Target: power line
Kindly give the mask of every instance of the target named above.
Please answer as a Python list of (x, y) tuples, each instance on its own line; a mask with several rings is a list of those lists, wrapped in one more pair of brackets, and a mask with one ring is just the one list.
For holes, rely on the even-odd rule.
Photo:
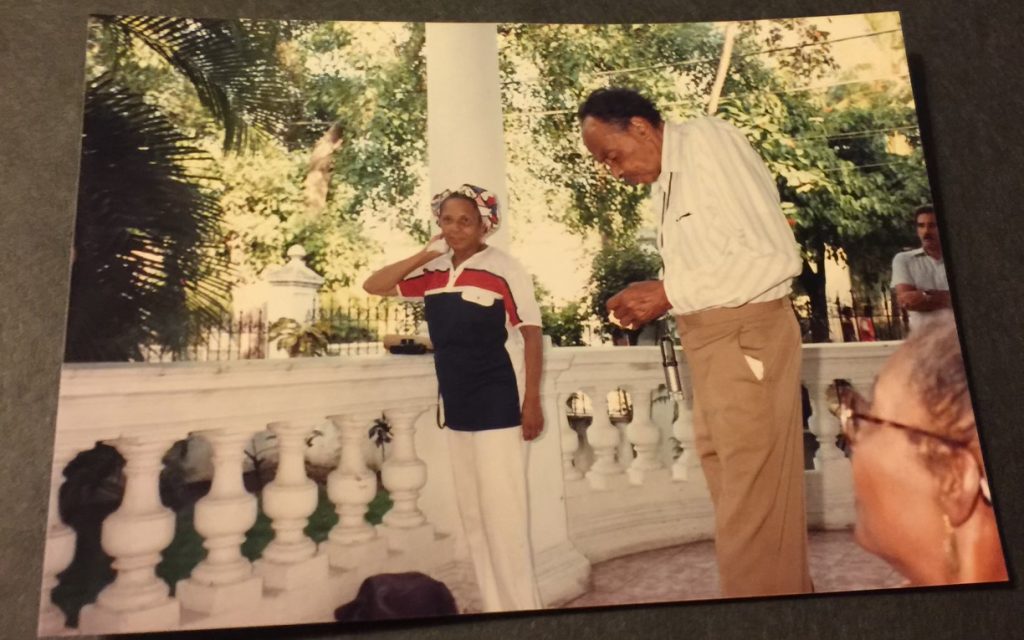
[(919, 129), (917, 124), (901, 126), (848, 132), (840, 132), (832, 134), (820, 135), (794, 136), (791, 139), (800, 140), (814, 140), (825, 139), (830, 140), (853, 139), (879, 133), (892, 133), (902, 131)]
[(853, 164), (846, 166), (839, 166), (820, 169), (823, 172), (833, 172), (854, 169), (858, 170), (868, 168), (873, 168), (896, 165), (903, 165), (911, 163), (910, 159), (908, 158), (902, 160), (879, 163), (874, 163), (861, 165)]

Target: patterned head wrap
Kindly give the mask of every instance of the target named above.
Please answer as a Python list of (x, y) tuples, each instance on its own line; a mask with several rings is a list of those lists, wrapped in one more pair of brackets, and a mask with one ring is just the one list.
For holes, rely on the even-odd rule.
[(454, 189), (446, 189), (432, 198), (431, 207), (435, 218), (440, 218), (441, 206), (445, 200), (452, 196), (460, 196), (468, 198), (475, 203), (479, 211), (486, 229), (486, 236), (496, 231), (499, 225), (499, 216), (497, 198), (492, 192), (477, 186), (469, 184), (464, 184)]

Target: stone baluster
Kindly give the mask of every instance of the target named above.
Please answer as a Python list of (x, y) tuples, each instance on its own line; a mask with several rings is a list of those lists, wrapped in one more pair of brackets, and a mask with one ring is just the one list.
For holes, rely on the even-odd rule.
[(659, 457), (662, 432), (653, 422), (651, 417), (652, 407), (652, 390), (649, 386), (631, 385), (624, 386), (632, 401), (632, 419), (626, 428), (626, 435), (636, 453), (627, 471), (630, 482), (635, 485), (644, 484), (665, 467)]
[(679, 443), (682, 452), (672, 466), (672, 476), (675, 481), (687, 482), (693, 486), (706, 487), (706, 481), (701, 466), (700, 457), (695, 448), (692, 402), (692, 393), (684, 397), (673, 397), (677, 410), (677, 414), (672, 426), (673, 435)]
[(559, 427), (561, 443), (561, 453), (564, 478), (568, 480), (581, 480), (584, 476), (574, 464), (574, 458), (579, 447), (579, 438), (574, 429), (570, 426), (568, 418), (567, 405), (570, 395), (562, 393), (557, 395), (557, 416)]
[(592, 408), (592, 422), (588, 428), (587, 435), (588, 440), (595, 453), (595, 461), (585, 476), (594, 489), (604, 490), (618, 488), (626, 484), (626, 476), (616, 456), (622, 439), (619, 429), (611, 423), (608, 412), (607, 387), (595, 387), (584, 389), (591, 398)]
[(100, 593), (95, 603), (82, 608), (80, 616), (80, 631), (86, 634), (156, 631), (176, 628), (180, 619), (179, 601), (169, 597), (169, 586), (155, 574), (155, 569), (161, 558), (160, 554), (173, 540), (176, 520), (173, 512), (162, 505), (159, 492), (159, 480), (163, 456), (171, 444), (171, 439), (152, 440), (132, 437), (112, 442), (126, 461), (124, 469), (125, 481), (124, 495), (120, 507), (103, 521), (101, 539), (103, 551), (114, 558), (115, 580)]
[(332, 529), (325, 544), (330, 566), (368, 576), (381, 571), (387, 555), (387, 542), (365, 519), (369, 504), (377, 493), (377, 475), (367, 467), (362, 447), (368, 435), (368, 428), (377, 414), (360, 413), (328, 416), (339, 430), (341, 445), (339, 465), (328, 477), (328, 495), (335, 507), (340, 520)]
[(51, 470), (46, 543), (42, 571), (43, 581), (40, 605), (40, 616), (38, 632), (40, 636), (55, 635), (63, 631), (66, 624), (65, 616), (52, 600), (52, 590), (58, 583), (58, 575), (70, 565), (74, 558), (76, 542), (76, 533), (62, 521), (59, 512), (59, 490), (64, 481), (63, 470), (78, 451), (56, 443)]
[(835, 463), (843, 464), (848, 462), (842, 450), (838, 447), (836, 442), (840, 431), (840, 424), (838, 418), (830, 413), (827, 394), (832, 385), (829, 381), (821, 382), (816, 382), (807, 385), (811, 406), (812, 414), (809, 420), (809, 428), (816, 438), (819, 445), (814, 457), (814, 463), (815, 469), (821, 470)]
[(255, 565), (257, 575), (261, 576), (267, 588), (288, 590), (325, 582), (328, 574), (328, 561), (326, 555), (318, 554), (316, 544), (303, 531), (316, 508), (318, 500), (317, 484), (307, 477), (304, 463), (305, 439), (311, 431), (310, 427), (279, 420), (268, 425), (269, 430), (276, 435), (278, 443), (278, 467), (274, 480), (263, 489), (263, 510), (271, 520), (275, 535)]
[(250, 432), (222, 429), (205, 431), (197, 434), (209, 442), (212, 448), (213, 480), (209, 492), (195, 504), (194, 521), (196, 531), (203, 536), (207, 555), (193, 570), (189, 578), (179, 581), (176, 586), (176, 595), (184, 608), (209, 614), (252, 607), (262, 596), (262, 579), (254, 575), (252, 564), (241, 554), (241, 546), (245, 539), (245, 533), (255, 524), (257, 517), (257, 498), (245, 490), (243, 483), (244, 446), (252, 436)]
[(828, 392), (831, 386), (831, 380), (816, 381), (806, 383), (808, 390), (812, 413), (809, 420), (809, 428), (816, 438), (819, 445), (814, 457), (815, 479), (821, 483), (821, 491), (813, 493), (822, 496), (824, 504), (814, 504), (809, 497), (808, 510), (809, 518), (814, 519), (812, 514), (821, 513), (821, 525), (827, 528), (837, 528), (851, 525), (854, 520), (852, 469), (850, 462), (835, 443), (841, 429), (839, 421), (829, 410)]
[(416, 419), (423, 413), (425, 407), (385, 409), (385, 416), (392, 428), (393, 435), (389, 454), (382, 467), (382, 482), (388, 491), (393, 502), (391, 509), (384, 515), (378, 531), (387, 539), (389, 548), (403, 553), (405, 565), (412, 570), (421, 570), (432, 564), (431, 554), (435, 553), (436, 538), (434, 527), (430, 524), (418, 506), (419, 495), (427, 480), (427, 465), (417, 456), (414, 439)]

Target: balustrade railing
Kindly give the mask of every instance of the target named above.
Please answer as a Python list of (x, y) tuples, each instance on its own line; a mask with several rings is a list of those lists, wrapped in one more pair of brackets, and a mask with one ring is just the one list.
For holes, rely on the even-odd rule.
[[(45, 634), (117, 632), (330, 621), (335, 608), (353, 597), (363, 577), (381, 572), (418, 570), (445, 578), (462, 602), (473, 602), (475, 586), (463, 583), (465, 559), (456, 540), (460, 535), (442, 432), (433, 425), (437, 390), (430, 355), (231, 362), (67, 366), (62, 374), (39, 629)], [(532, 445), (530, 476), (535, 554), (542, 595), (548, 605), (580, 594), (586, 587), (590, 563), (630, 552), (711, 537), (713, 518), (693, 442), (688, 374), (683, 366), (684, 400), (677, 403), (666, 394), (657, 347), (582, 347), (547, 349), (544, 388), (546, 434)], [(102, 549), (113, 558), (114, 580), (80, 611), (78, 626), (71, 629), (50, 596), (75, 554), (75, 532), (62, 521), (56, 505), (66, 463), (101, 441), (114, 446), (125, 460), (123, 500), (102, 525)], [(828, 411), (826, 392), (834, 378), (867, 385), (895, 344), (805, 345), (803, 371), (812, 406), (809, 426), (819, 446), (807, 476), (809, 522), (818, 527), (848, 527), (853, 517), (849, 461), (837, 446), (838, 422)], [(206, 555), (173, 589), (155, 571), (175, 533), (175, 513), (160, 502), (162, 459), (172, 444), (191, 435), (210, 443), (212, 468), (210, 490), (195, 503), (194, 523)], [(339, 519), (318, 545), (305, 531), (322, 491), (307, 472), (304, 456), (313, 430), (327, 422), (338, 429), (340, 449), (324, 490)], [(270, 433), (277, 447), (276, 472), (257, 497), (243, 485), (245, 450), (252, 436)], [(269, 518), (274, 537), (253, 562), (243, 554), (243, 542), (260, 509)], [(382, 465), (372, 470), (366, 456), (369, 427), (384, 414), (392, 430)], [(394, 505), (374, 527), (364, 517), (382, 484)], [(590, 426), (581, 427), (569, 400), (583, 393), (589, 405)], [(587, 465), (584, 454), (592, 448), (594, 460)]]

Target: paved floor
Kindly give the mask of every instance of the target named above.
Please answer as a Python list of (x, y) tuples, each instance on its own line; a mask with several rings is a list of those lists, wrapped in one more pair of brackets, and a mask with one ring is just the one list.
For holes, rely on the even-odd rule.
[[(586, 607), (719, 598), (717, 573), (712, 542), (701, 542), (630, 555), (593, 565), (593, 590), (563, 606), (568, 607)], [(850, 531), (812, 532), (810, 536), (810, 569), (817, 593), (899, 587), (904, 579), (883, 561), (862, 550), (855, 542)]]

